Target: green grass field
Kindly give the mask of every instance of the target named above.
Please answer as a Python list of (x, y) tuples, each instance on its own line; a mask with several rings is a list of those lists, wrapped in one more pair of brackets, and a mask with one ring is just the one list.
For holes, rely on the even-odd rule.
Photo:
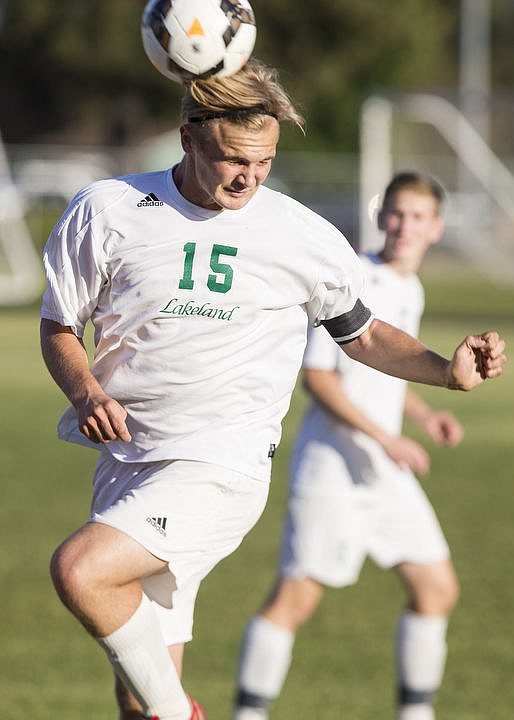
[[(60, 717), (70, 720), (114, 720), (116, 716), (110, 671), (102, 652), (59, 604), (48, 577), (48, 561), (55, 546), (87, 518), (91, 475), (96, 454), (55, 440), (55, 422), (66, 402), (45, 371), (39, 356), (37, 310), (1, 312), (0, 384), (2, 400), (0, 457), (3, 493), (0, 523), (0, 602), (2, 607), (0, 719), (5, 720), (49, 720)], [(514, 366), (511, 361), (500, 380), (487, 383), (469, 395), (422, 387), (422, 394), (434, 405), (453, 409), (466, 427), (466, 438), (457, 450), (432, 450), (432, 472), (424, 484), (437, 509), (451, 545), (463, 592), (450, 628), (447, 672), (440, 696), (438, 720), (512, 720), (514, 710), (512, 612), (514, 605), (514, 579), (512, 573), (514, 495), (512, 491), (514, 459)], [(293, 667), (273, 715), (276, 720), (306, 720), (322, 718), (361, 720), (386, 720), (394, 718), (391, 637), (403, 594), (395, 577), (367, 563), (357, 586), (329, 593), (313, 620), (298, 636)], [(198, 599), (194, 642), (186, 649), (185, 684), (205, 705), (211, 720), (228, 720), (240, 635), (247, 620), (262, 600), (272, 581), (285, 496), (288, 452), (306, 398), (298, 390), (285, 423), (284, 439), (276, 458), (270, 500), (263, 517), (238, 551), (216, 568), (203, 585)], [(446, 355), (466, 333), (495, 327), (503, 333), (514, 353), (514, 289), (503, 290), (473, 279), (456, 289), (441, 280), (432, 280), (427, 288), (429, 301), (421, 338)]]

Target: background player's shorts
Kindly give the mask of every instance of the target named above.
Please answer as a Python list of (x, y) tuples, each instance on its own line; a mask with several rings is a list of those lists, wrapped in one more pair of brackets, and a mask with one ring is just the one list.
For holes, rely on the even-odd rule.
[(120, 530), (133, 538), (157, 557), (167, 561), (170, 567), (168, 571), (141, 580), (145, 592), (154, 602), (166, 643), (171, 644), (188, 641), (192, 636), (194, 605), (200, 582), (218, 562), (235, 550), (260, 516), (265, 506), (269, 488), (268, 483), (247, 476), (229, 469), (201, 462), (180, 460), (148, 463), (124, 463), (116, 460), (105, 449), (99, 459), (94, 478), (91, 520), (107, 524)]
[[(354, 448), (354, 459), (348, 464), (339, 450), (328, 442), (309, 441), (300, 449), (293, 464), (287, 522), (282, 541), (281, 574), (286, 577), (310, 577), (326, 585), (340, 587), (357, 582), (365, 558), (369, 555), (381, 568), (390, 568), (404, 561), (422, 564), (443, 561), (449, 557), (449, 549), (431, 504), (411, 471), (403, 471), (381, 451), (372, 455), (365, 453), (364, 447)], [(360, 469), (359, 473), (350, 473), (353, 461)]]

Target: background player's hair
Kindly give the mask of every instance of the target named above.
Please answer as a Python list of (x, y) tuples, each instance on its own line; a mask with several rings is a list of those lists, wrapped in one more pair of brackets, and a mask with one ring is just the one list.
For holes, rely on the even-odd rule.
[(389, 183), (385, 191), (383, 199), (381, 213), (385, 210), (388, 204), (397, 193), (404, 190), (411, 190), (420, 194), (424, 194), (432, 196), (436, 202), (439, 211), (445, 199), (445, 193), (444, 189), (440, 183), (430, 176), (413, 171), (403, 171), (396, 174)]
[(294, 106), (293, 102), (278, 80), (278, 71), (251, 57), (240, 71), (233, 75), (221, 78), (215, 77), (193, 80), (187, 84), (182, 104), (181, 116), (184, 122), (198, 122), (207, 121), (217, 117), (225, 117), (232, 122), (257, 129), (262, 128), (270, 115), (281, 121), (289, 122), (303, 129), (304, 119)]

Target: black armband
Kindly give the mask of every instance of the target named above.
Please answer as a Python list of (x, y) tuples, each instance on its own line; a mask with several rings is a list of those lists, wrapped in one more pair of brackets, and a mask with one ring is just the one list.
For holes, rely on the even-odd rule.
[(345, 344), (354, 340), (366, 330), (373, 318), (371, 311), (358, 299), (352, 310), (337, 317), (321, 321), (321, 323), (327, 330), (336, 342), (340, 344)]

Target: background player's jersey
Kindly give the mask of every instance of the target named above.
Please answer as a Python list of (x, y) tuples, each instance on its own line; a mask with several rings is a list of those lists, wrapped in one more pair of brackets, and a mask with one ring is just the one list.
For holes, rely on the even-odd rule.
[[(290, 198), (262, 186), (244, 209), (218, 212), (201, 208), (183, 199), (174, 184), (171, 170), (100, 181), (79, 193), (50, 236), (43, 256), (48, 280), (41, 316), (73, 328), (80, 338), (88, 318), (94, 323), (96, 350), (92, 370), (106, 392), (126, 408), (132, 442), (113, 441), (107, 447), (121, 461), (149, 461), (169, 459), (194, 459), (223, 465), (266, 480), (270, 474), (269, 448), (280, 441), (281, 421), (286, 412), (303, 353), (308, 322), (317, 323), (352, 311), (363, 287), (362, 265), (344, 237), (330, 224)], [(70, 407), (60, 422), (60, 437), (88, 444), (79, 432), (74, 412)], [(369, 316), (360, 321), (362, 332), (370, 321)]]
[[(400, 434), (402, 425), (404, 402), (407, 383), (403, 380), (392, 377), (352, 360), (345, 353), (334, 352), (334, 344), (323, 328), (311, 328), (303, 362), (303, 367), (333, 370), (339, 372), (342, 385), (350, 400), (378, 424), (392, 434)], [(366, 288), (362, 299), (377, 317), (414, 336), (418, 335), (420, 319), (424, 308), (424, 294), (422, 286), (416, 275), (403, 276), (394, 271), (376, 255), (370, 254), (361, 256), (366, 276)], [(303, 426), (302, 437), (324, 439), (337, 428), (339, 441), (343, 441), (346, 435), (352, 442), (357, 439), (367, 445), (374, 443), (370, 438), (337, 422), (314, 401), (308, 411)]]

